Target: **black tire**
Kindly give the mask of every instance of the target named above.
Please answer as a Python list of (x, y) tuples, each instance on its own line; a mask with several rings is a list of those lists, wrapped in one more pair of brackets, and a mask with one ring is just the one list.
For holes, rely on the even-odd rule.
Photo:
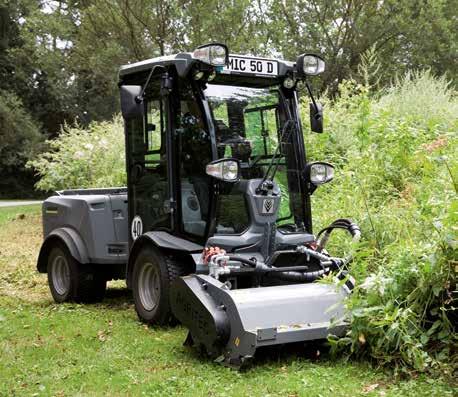
[(67, 247), (62, 243), (55, 243), (51, 249), (48, 258), (47, 268), (48, 282), (53, 299), (58, 303), (74, 301), (74, 302), (91, 303), (101, 301), (105, 295), (106, 287), (106, 280), (102, 275), (95, 272), (91, 265), (81, 264), (72, 257)]
[(139, 318), (143, 322), (152, 325), (170, 325), (174, 320), (171, 312), (170, 305), (169, 291), (171, 282), (177, 278), (185, 274), (183, 265), (182, 266), (152, 247), (144, 247), (137, 256), (134, 263), (132, 286), (135, 308)]

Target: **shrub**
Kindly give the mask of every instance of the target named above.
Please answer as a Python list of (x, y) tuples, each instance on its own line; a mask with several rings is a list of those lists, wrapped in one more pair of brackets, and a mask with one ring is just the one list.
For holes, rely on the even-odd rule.
[(77, 125), (71, 126), (65, 124), (58, 139), (47, 141), (50, 150), (40, 155), (34, 160), (28, 163), (28, 167), (33, 167), (41, 178), (35, 186), (40, 190), (55, 190), (77, 188), (124, 186), (126, 182), (124, 136), (121, 116), (116, 116), (111, 122), (93, 122), (86, 129)]
[[(452, 319), (453, 295), (456, 284), (458, 203), (457, 198), (458, 166), (458, 100), (444, 78), (435, 78), (428, 72), (407, 75), (377, 96), (373, 95), (369, 87), (347, 80), (341, 87), (341, 95), (332, 103), (326, 100), (326, 133), (320, 136), (305, 134), (310, 150), (309, 156), (314, 160), (330, 158), (338, 167), (334, 182), (317, 190), (313, 198), (315, 222), (322, 227), (338, 217), (352, 217), (362, 226), (363, 236), (359, 254), (352, 266), (352, 274), (357, 278), (358, 286), (347, 303), (351, 316), (351, 330), (346, 337), (332, 342), (335, 348), (346, 349), (353, 354), (370, 356), (380, 362), (423, 371), (435, 368), (451, 359), (454, 345), (457, 341)], [(338, 238), (332, 250), (345, 250), (345, 239)]]

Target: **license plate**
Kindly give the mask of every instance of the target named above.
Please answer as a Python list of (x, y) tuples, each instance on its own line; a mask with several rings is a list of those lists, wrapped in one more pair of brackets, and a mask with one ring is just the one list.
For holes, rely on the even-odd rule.
[(262, 59), (256, 58), (240, 57), (236, 57), (230, 56), (228, 65), (223, 68), (222, 73), (233, 74), (250, 74), (266, 76), (278, 76), (278, 62), (276, 61)]

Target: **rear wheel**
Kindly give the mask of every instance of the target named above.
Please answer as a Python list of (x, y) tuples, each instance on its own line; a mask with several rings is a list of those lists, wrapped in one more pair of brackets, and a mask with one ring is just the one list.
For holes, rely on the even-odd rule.
[(48, 282), (52, 296), (57, 303), (72, 301), (81, 302), (96, 302), (103, 299), (106, 289), (106, 281), (103, 275), (99, 274), (89, 265), (81, 264), (73, 258), (64, 244), (60, 243), (56, 243), (52, 248), (48, 257), (48, 264), (47, 268), (48, 278)]
[(169, 295), (170, 283), (179, 276), (184, 275), (183, 267), (169, 258), (163, 255), (155, 249), (151, 247), (147, 247), (140, 252), (135, 260), (133, 274), (133, 294), (136, 311), (141, 321), (149, 324), (160, 325), (168, 325), (173, 319), (170, 308), (170, 302)]

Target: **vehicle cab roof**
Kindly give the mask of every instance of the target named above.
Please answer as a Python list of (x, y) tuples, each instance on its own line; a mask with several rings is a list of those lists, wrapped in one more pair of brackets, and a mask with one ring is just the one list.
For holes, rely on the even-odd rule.
[[(174, 66), (180, 78), (187, 78), (193, 66), (201, 64), (204, 65), (201, 61), (194, 58), (190, 52), (183, 52), (177, 54), (166, 56), (157, 57), (121, 66), (119, 70), (120, 85), (127, 84), (137, 83), (147, 75), (154, 67), (159, 66), (167, 67)], [(278, 74), (275, 76), (258, 75), (254, 73), (239, 73), (226, 70), (218, 72), (216, 78), (211, 82), (217, 84), (255, 86), (259, 87), (280, 84), (286, 76), (290, 75), (294, 72), (295, 63), (283, 60), (277, 59), (234, 54), (229, 54), (229, 57), (241, 57), (249, 59), (264, 60), (275, 62), (278, 64)]]

